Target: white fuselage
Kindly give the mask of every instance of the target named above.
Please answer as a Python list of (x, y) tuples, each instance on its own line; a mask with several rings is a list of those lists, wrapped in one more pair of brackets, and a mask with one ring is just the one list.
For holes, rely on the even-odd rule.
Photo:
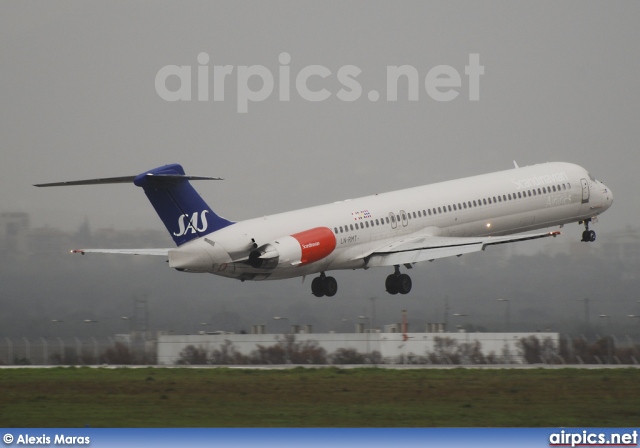
[[(590, 176), (586, 170), (578, 165), (566, 163), (547, 163), (449, 181), (307, 208), (239, 222), (183, 245), (168, 253), (171, 267), (198, 272), (208, 272), (218, 275), (246, 280), (278, 279), (294, 277), (332, 270), (364, 268), (366, 255), (390, 242), (414, 235), (423, 235), (449, 237), (476, 237), (505, 235), (586, 220), (598, 215), (611, 206), (613, 199), (610, 189)], [(285, 237), (316, 228), (329, 228), (335, 237), (335, 248), (325, 257), (309, 263), (282, 263), (266, 268), (256, 268), (246, 261), (252, 251), (270, 244), (276, 246), (284, 243)]]

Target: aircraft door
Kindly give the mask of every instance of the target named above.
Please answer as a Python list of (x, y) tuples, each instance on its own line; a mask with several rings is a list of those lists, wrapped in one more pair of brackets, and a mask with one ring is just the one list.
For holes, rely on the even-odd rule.
[(588, 181), (585, 179), (581, 179), (582, 193), (582, 203), (588, 203), (589, 201), (590, 194)]
[(408, 226), (408, 220), (407, 213), (403, 210), (402, 209), (399, 213), (400, 217), (401, 215), (402, 222), (402, 226), (404, 227)]

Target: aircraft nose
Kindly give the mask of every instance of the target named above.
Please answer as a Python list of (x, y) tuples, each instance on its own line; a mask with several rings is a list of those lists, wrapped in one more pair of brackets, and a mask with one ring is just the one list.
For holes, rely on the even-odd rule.
[(613, 194), (610, 188), (603, 184), (603, 192), (606, 201), (609, 206), (613, 203)]

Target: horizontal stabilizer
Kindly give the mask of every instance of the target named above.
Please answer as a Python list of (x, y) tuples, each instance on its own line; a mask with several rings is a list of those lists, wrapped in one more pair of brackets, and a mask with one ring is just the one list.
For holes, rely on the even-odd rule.
[(168, 256), (169, 248), (144, 248), (140, 249), (81, 249), (71, 250), (71, 253), (81, 254), (83, 255), (86, 253), (103, 253), (112, 254), (135, 255), (141, 255), (164, 256)]
[[(183, 167), (177, 164), (169, 164), (132, 176), (87, 179), (83, 180), (36, 184), (37, 187), (75, 186), (132, 183), (137, 187), (141, 187), (175, 242), (178, 246), (233, 224), (233, 222), (219, 216), (211, 209), (190, 184), (190, 180), (223, 180), (223, 178), (186, 175)], [(78, 251), (82, 253), (89, 251)]]
[[(139, 176), (125, 176), (121, 177), (101, 178), (72, 181), (38, 184), (33, 185), (39, 187), (71, 186), (108, 184), (131, 183)], [(153, 178), (160, 181), (167, 180), (165, 181), (176, 180), (224, 180), (221, 178), (183, 175), (177, 174), (155, 174), (149, 173), (144, 176), (149, 179)]]

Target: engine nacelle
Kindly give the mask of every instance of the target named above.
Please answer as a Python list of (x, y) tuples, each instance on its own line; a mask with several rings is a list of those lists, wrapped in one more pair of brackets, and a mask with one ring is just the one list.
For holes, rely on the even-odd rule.
[(326, 227), (319, 227), (284, 237), (264, 245), (251, 252), (249, 256), (248, 262), (253, 268), (273, 269), (279, 266), (293, 266), (309, 264), (322, 259), (326, 257), (333, 252), (337, 243), (336, 238), (332, 230)]
[(181, 271), (194, 272), (210, 272), (214, 270), (216, 265), (233, 262), (231, 258), (221, 245), (207, 238), (203, 239), (199, 239), (174, 249), (168, 251), (168, 256), (169, 266)]

